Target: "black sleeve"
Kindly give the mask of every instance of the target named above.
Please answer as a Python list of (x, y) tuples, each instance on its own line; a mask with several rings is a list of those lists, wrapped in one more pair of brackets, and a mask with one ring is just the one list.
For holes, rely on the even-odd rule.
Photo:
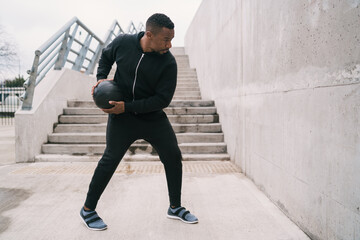
[(145, 99), (136, 100), (132, 102), (125, 102), (125, 112), (147, 113), (164, 109), (169, 105), (173, 97), (176, 88), (177, 78), (177, 66), (175, 61), (166, 67), (158, 82), (155, 95)]
[(103, 79), (106, 79), (115, 61), (116, 57), (116, 53), (122, 38), (120, 36), (116, 38), (109, 44), (109, 45), (102, 50), (101, 58), (100, 58), (97, 71), (97, 76), (96, 74), (97, 80)]

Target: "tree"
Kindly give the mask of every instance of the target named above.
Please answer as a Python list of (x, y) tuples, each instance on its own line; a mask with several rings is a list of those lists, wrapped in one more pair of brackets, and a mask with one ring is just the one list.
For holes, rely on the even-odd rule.
[(19, 76), (14, 78), (16, 79), (9, 80), (5, 80), (4, 85), (4, 87), (23, 87), (23, 85), (25, 81), (24, 77), (19, 75), (17, 75)]
[(0, 74), (1, 78), (4, 78), (4, 74), (10, 71), (13, 71), (13, 69), (16, 65), (18, 58), (15, 45), (9, 38), (9, 35), (5, 32), (4, 28), (0, 25)]

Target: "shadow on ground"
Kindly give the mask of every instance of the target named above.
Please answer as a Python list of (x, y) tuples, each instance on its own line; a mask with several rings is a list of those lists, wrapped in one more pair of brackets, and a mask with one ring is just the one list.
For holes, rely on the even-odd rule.
[(3, 216), (3, 213), (7, 211), (17, 207), (20, 203), (30, 197), (31, 193), (29, 191), (22, 189), (1, 188), (0, 189), (0, 235), (9, 227), (11, 223), (11, 219), (9, 217)]

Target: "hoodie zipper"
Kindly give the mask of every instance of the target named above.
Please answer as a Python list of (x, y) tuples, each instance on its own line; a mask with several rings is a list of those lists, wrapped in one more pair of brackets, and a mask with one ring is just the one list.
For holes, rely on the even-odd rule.
[(133, 101), (135, 101), (135, 87), (137, 78), (137, 74), (139, 66), (144, 56), (144, 54), (143, 52), (138, 62), (135, 72), (135, 74), (133, 86), (133, 92), (132, 90), (133, 94)]

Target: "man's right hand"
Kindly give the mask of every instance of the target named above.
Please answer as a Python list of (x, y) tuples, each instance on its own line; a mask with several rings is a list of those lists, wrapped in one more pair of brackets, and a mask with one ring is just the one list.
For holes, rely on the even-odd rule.
[(94, 90), (98, 85), (99, 84), (104, 81), (113, 81), (113, 79), (100, 79), (102, 80), (98, 80), (96, 84), (92, 87), (91, 93), (93, 96)]

